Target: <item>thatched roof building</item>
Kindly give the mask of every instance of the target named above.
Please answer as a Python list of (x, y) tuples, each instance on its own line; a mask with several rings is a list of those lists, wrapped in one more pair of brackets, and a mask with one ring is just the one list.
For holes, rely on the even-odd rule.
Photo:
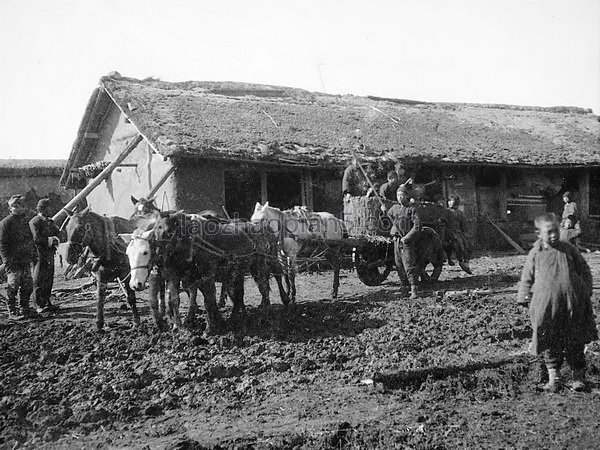
[(9, 212), (6, 202), (12, 195), (19, 194), (25, 196), (25, 203), (27, 208), (34, 210), (38, 199), (42, 197), (51, 197), (51, 211), (55, 211), (59, 204), (63, 203), (73, 196), (58, 184), (67, 162), (63, 159), (0, 159), (0, 217), (4, 217)]
[[(560, 207), (560, 197), (549, 199), (542, 196), (558, 196), (566, 189), (578, 191), (583, 211), (600, 214), (600, 202), (595, 202), (595, 181), (600, 175), (600, 120), (588, 109), (561, 106), (549, 108), (501, 105), (431, 103), (406, 100), (317, 93), (292, 88), (232, 82), (165, 82), (155, 79), (137, 80), (114, 73), (101, 79), (90, 99), (61, 181), (64, 186), (79, 186), (120, 154), (134, 135), (144, 137), (137, 150), (125, 159), (121, 174), (113, 174), (102, 194), (95, 193), (97, 204), (104, 194), (107, 200), (100, 209), (123, 215), (130, 206), (123, 203), (130, 192), (142, 196), (147, 191), (170, 198), (169, 206), (190, 209), (226, 207), (245, 212), (254, 201), (275, 198), (282, 203), (286, 199), (339, 213), (341, 170), (351, 159), (354, 148), (365, 161), (385, 162), (399, 159), (415, 167), (428, 167), (430, 177), (441, 180), (443, 196), (456, 191), (463, 195), (465, 211), (473, 220), (482, 215), (491, 215), (499, 220), (515, 219), (507, 216), (507, 204), (514, 199), (529, 212), (524, 216), (528, 221), (535, 210), (519, 203), (536, 203), (536, 210)], [(535, 194), (535, 199), (520, 200), (526, 194)], [(135, 167), (135, 178), (125, 166)]]
[(577, 166), (600, 165), (600, 120), (588, 110), (570, 107), (547, 108), (494, 105), (431, 103), (369, 97), (331, 95), (290, 88), (231, 82), (191, 82), (170, 83), (152, 79), (142, 80), (115, 76), (102, 78), (90, 101), (68, 166), (83, 165), (90, 138), (95, 136), (99, 120), (111, 99), (131, 119), (155, 151), (165, 157), (182, 157), (243, 160), (308, 165), (319, 164), (337, 166), (346, 164), (350, 158), (350, 149), (358, 129), (365, 148), (363, 156), (368, 159), (386, 157), (434, 163), (475, 164), (498, 164), (532, 166)]

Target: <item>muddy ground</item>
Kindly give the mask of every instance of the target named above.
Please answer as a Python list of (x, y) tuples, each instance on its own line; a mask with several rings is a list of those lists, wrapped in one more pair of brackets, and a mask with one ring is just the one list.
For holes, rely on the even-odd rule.
[[(57, 300), (62, 309), (54, 318), (8, 324), (4, 310), (0, 316), (0, 372), (0, 448), (112, 448), (191, 449), (214, 448), (260, 449), (407, 448), (598, 448), (600, 432), (600, 345), (596, 342), (587, 347), (589, 392), (543, 393), (539, 387), (539, 363), (526, 353), (531, 332), (527, 312), (515, 304), (516, 284), (525, 257), (505, 254), (479, 257), (472, 262), (474, 276), (468, 276), (455, 267), (445, 267), (441, 279), (420, 300), (401, 298), (395, 272), (379, 287), (365, 287), (351, 271), (344, 271), (338, 300), (328, 300), (332, 273), (300, 274), (298, 281), (299, 302), (295, 310), (284, 309), (273, 291), (273, 306), (267, 314), (256, 309), (260, 299), (252, 282), (247, 280), (248, 328), (244, 331), (205, 339), (202, 320), (192, 331), (156, 334), (142, 301), (143, 325), (138, 329), (131, 329), (131, 315), (117, 293), (107, 305), (106, 332), (98, 335), (94, 329), (94, 290), (72, 291), (89, 280), (57, 281)], [(595, 276), (594, 307), (599, 312), (600, 253), (585, 254)], [(568, 382), (572, 373), (565, 367), (562, 374)]]

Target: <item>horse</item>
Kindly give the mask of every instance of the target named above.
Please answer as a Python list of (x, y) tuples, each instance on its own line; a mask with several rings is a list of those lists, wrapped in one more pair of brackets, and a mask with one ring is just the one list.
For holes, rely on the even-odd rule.
[[(245, 318), (245, 309), (243, 301), (244, 289), (244, 274), (249, 271), (257, 284), (262, 297), (261, 307), (269, 307), (269, 277), (273, 267), (267, 260), (277, 260), (277, 238), (268, 227), (257, 224), (233, 221), (226, 223), (213, 219), (179, 213), (159, 218), (152, 233), (164, 278), (167, 282), (167, 310), (174, 327), (178, 328), (181, 324), (179, 313), (179, 290), (180, 280), (186, 276), (194, 279), (203, 295), (207, 317), (206, 334), (218, 334), (222, 329), (223, 321), (216, 304), (215, 283), (218, 273), (226, 279), (227, 292), (233, 301), (233, 317), (240, 320)], [(283, 303), (286, 303), (286, 294), (282, 284), (281, 272), (275, 273)], [(131, 283), (138, 282), (136, 274), (132, 274)]]
[[(129, 287), (135, 291), (144, 291), (147, 280), (150, 289), (149, 304), (153, 320), (158, 329), (163, 329), (165, 325), (164, 320), (167, 307), (165, 300), (165, 282), (160, 273), (159, 263), (155, 249), (154, 233), (153, 229), (145, 230), (137, 228), (129, 237), (130, 239), (126, 251), (130, 267), (130, 278)], [(189, 298), (190, 305), (185, 322), (186, 327), (190, 328), (195, 321), (198, 308), (197, 301), (197, 289), (195, 284), (185, 277), (181, 283)]]
[[(157, 212), (162, 215), (172, 214), (178, 211), (173, 210), (169, 211), (163, 211), (156, 206), (154, 197), (147, 199), (141, 196), (138, 200), (132, 195), (129, 197), (134, 205), (134, 212), (131, 217), (135, 217), (151, 215)], [(221, 214), (214, 210), (206, 209), (208, 210), (203, 210), (196, 214), (202, 217), (220, 219), (224, 220)]]
[[(165, 216), (176, 213), (178, 211), (163, 211), (156, 206), (155, 197), (146, 198), (142, 197), (138, 199), (131, 195), (130, 198), (134, 206), (134, 211), (131, 217), (133, 219), (144, 217), (153, 217), (155, 221), (158, 216)], [(226, 220), (216, 211), (208, 209), (195, 214), (204, 218), (212, 218), (226, 222)], [(222, 284), (221, 291), (218, 303), (218, 307), (224, 307), (227, 294), (227, 287)], [(163, 312), (165, 307), (164, 298), (164, 286), (160, 286), (159, 291), (161, 300), (160, 307)], [(191, 295), (194, 295), (193, 303), (190, 304), (190, 308), (195, 302), (196, 290), (191, 288), (186, 289), (192, 303)], [(188, 313), (188, 319), (194, 320), (194, 316)], [(160, 283), (160, 280), (156, 280), (152, 283)], [(146, 227), (140, 227), (143, 229), (150, 229)]]
[[(110, 218), (102, 216), (93, 212), (88, 207), (78, 213), (68, 212), (69, 218), (66, 226), (67, 238), (67, 262), (75, 265), (84, 248), (88, 247), (90, 251), (97, 259), (91, 270), (95, 275), (97, 287), (97, 299), (96, 326), (98, 331), (102, 331), (104, 324), (104, 303), (106, 295), (107, 282), (117, 280), (121, 286), (120, 280), (126, 279), (130, 271), (129, 262), (125, 251), (126, 243), (117, 236), (117, 224)], [(128, 304), (132, 310), (134, 325), (139, 327), (140, 319), (136, 304), (135, 292), (125, 283)], [(123, 222), (119, 222), (119, 226), (123, 226)]]
[(291, 211), (284, 211), (269, 205), (268, 201), (263, 205), (257, 202), (250, 220), (256, 223), (265, 221), (272, 230), (278, 235), (281, 249), (287, 260), (285, 265), (286, 269), (287, 294), (293, 304), (296, 300), (295, 274), (297, 271), (297, 258), (299, 253), (311, 255), (318, 253), (323, 255), (332, 266), (334, 274), (331, 297), (336, 298), (338, 294), (339, 282), (339, 275), (341, 263), (341, 245), (328, 245), (332, 242), (339, 241), (347, 235), (346, 226), (342, 220), (327, 212), (318, 212), (310, 213), (301, 207)]

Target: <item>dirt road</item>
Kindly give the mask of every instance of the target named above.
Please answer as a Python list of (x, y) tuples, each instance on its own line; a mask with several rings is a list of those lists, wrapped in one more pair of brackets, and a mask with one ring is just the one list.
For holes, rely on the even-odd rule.
[[(541, 393), (538, 363), (527, 354), (530, 330), (527, 312), (515, 305), (516, 284), (525, 257), (504, 254), (477, 258), (472, 264), (474, 276), (468, 276), (455, 267), (445, 267), (439, 282), (429, 288), (425, 297), (413, 301), (401, 296), (395, 272), (381, 287), (365, 287), (351, 271), (344, 271), (338, 300), (326, 299), (331, 285), (331, 272), (298, 276), (299, 303), (294, 310), (283, 308), (273, 291), (271, 311), (258, 310), (259, 296), (253, 283), (247, 281), (248, 324), (246, 330), (206, 339), (202, 334), (202, 320), (194, 330), (177, 333), (154, 333), (145, 304), (142, 308), (143, 325), (138, 329), (131, 329), (131, 316), (117, 294), (106, 306), (106, 333), (94, 332), (94, 290), (59, 292), (60, 314), (41, 321), (12, 324), (1, 314), (0, 448), (149, 448), (153, 449), (250, 448), (328, 449), (339, 448), (597, 448), (600, 437), (600, 344), (587, 346), (589, 392)], [(600, 279), (600, 252), (584, 255), (593, 269), (596, 287)], [(83, 284), (86, 280), (56, 283), (59, 290)], [(600, 289), (595, 289), (594, 305), (598, 316)], [(566, 381), (571, 379), (567, 366), (562, 370)]]

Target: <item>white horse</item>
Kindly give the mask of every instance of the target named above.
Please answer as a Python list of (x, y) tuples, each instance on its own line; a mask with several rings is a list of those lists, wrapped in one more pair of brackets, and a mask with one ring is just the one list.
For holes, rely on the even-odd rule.
[[(155, 263), (153, 259), (155, 255), (153, 247), (154, 231), (153, 229), (146, 231), (137, 228), (132, 235), (127, 235), (130, 239), (126, 252), (130, 266), (130, 276), (129, 287), (135, 291), (140, 291), (144, 290), (148, 279), (150, 284), (149, 304), (155, 325), (160, 329), (164, 327), (164, 321), (165, 313), (170, 319), (173, 315), (173, 311), (170, 308), (169, 302), (165, 302), (164, 286), (164, 282), (158, 273), (153, 275), (152, 271)], [(190, 304), (185, 324), (188, 328), (194, 323), (198, 309), (197, 300), (197, 289), (196, 285), (188, 280), (183, 280), (184, 288), (189, 298)]]
[(251, 218), (252, 222), (266, 221), (271, 229), (279, 235), (279, 244), (286, 259), (286, 275), (287, 292), (293, 304), (296, 298), (295, 277), (297, 270), (297, 258), (299, 253), (310, 256), (317, 254), (324, 256), (331, 265), (334, 271), (334, 277), (331, 298), (337, 297), (339, 285), (339, 274), (341, 262), (341, 246), (335, 245), (335, 241), (339, 241), (346, 236), (346, 227), (342, 220), (327, 212), (309, 212), (304, 208), (296, 207), (291, 211), (283, 211), (269, 205), (268, 200), (263, 206), (257, 201)]

